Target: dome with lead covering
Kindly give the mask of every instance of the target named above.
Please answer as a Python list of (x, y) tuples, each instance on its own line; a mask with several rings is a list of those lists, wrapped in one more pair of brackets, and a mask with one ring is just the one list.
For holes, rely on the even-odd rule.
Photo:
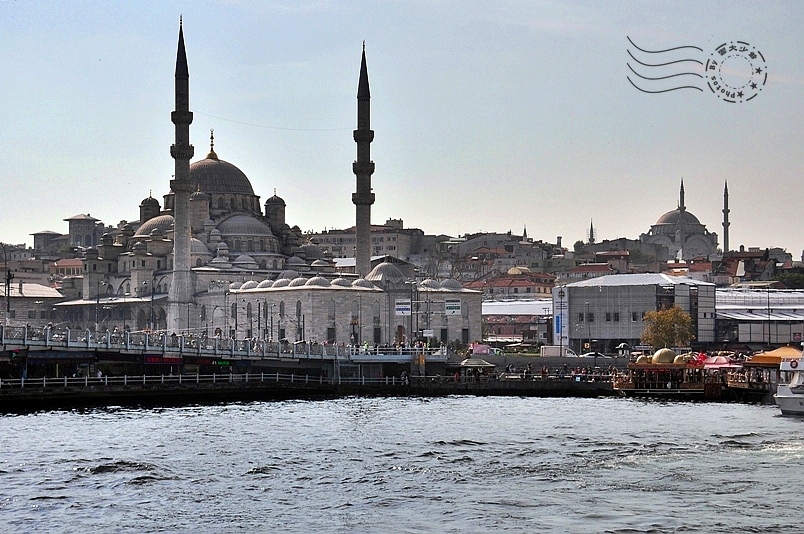
[(307, 281), (307, 279), (303, 277), (298, 277), (291, 281), (288, 285), (290, 287), (297, 287), (305, 285)]
[(273, 288), (277, 288), (286, 287), (290, 284), (292, 280), (288, 278), (278, 278), (275, 282), (274, 281), (271, 287)]
[(352, 282), (351, 281), (347, 279), (342, 277), (337, 277), (329, 283), (333, 286), (347, 287), (351, 287), (352, 286)]
[(305, 284), (305, 286), (309, 286), (328, 287), (330, 286), (330, 282), (325, 278), (320, 276), (316, 276), (309, 279)]
[(172, 229), (174, 223), (174, 219), (172, 215), (165, 214), (163, 215), (159, 215), (150, 219), (141, 225), (136, 231), (135, 236), (149, 236), (153, 230), (158, 229), (161, 233), (161, 235), (167, 235), (168, 231)]
[(242, 290), (257, 288), (258, 284), (257, 282), (253, 280), (249, 280), (244, 283), (243, 284), (240, 288)]
[(266, 279), (258, 283), (257, 288), (268, 288), (272, 287), (274, 282), (271, 280)]
[(234, 165), (220, 159), (209, 157), (203, 160), (190, 164), (189, 177), (190, 182), (197, 185), (198, 189), (209, 194), (215, 193), (220, 194), (241, 194), (254, 195), (252, 185), (244, 173)]
[(394, 283), (398, 283), (404, 281), (405, 277), (396, 265), (389, 262), (384, 262), (377, 265), (364, 279), (371, 282), (380, 281), (386, 281)]
[(360, 279), (356, 279), (352, 284), (353, 287), (360, 287), (369, 289), (373, 289), (376, 287), (371, 282), (365, 279), (361, 278)]
[(661, 216), (656, 223), (657, 225), (666, 224), (674, 225), (678, 224), (697, 225), (701, 224), (698, 218), (690, 212), (683, 208), (679, 208), (666, 213)]
[(441, 288), (452, 291), (459, 291), (463, 289), (461, 283), (454, 279), (445, 279), (441, 284)]

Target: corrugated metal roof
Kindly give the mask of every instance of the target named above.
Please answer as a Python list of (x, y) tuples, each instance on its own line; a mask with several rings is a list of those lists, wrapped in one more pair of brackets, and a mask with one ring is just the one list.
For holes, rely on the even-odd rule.
[[(60, 292), (53, 288), (39, 284), (23, 282), (22, 285), (22, 293), (20, 293), (20, 285), (17, 281), (10, 284), (10, 289), (9, 293), (11, 298), (63, 298), (63, 296)], [(5, 297), (5, 284), (0, 284), (0, 296)]]
[(617, 274), (598, 277), (567, 284), (568, 287), (586, 287), (609, 286), (627, 286), (650, 285), (679, 285), (714, 286), (715, 284), (707, 282), (703, 282), (692, 278), (672, 276), (661, 273), (646, 273), (644, 274)]
[(732, 310), (726, 311), (718, 309), (717, 314), (717, 319), (731, 319), (740, 321), (757, 322), (765, 322), (769, 321), (778, 322), (804, 322), (804, 313), (771, 311), (769, 314), (767, 311), (756, 311), (758, 312)]
[(533, 315), (548, 316), (552, 315), (552, 300), (546, 299), (540, 299), (538, 300), (521, 300), (499, 301), (488, 301), (482, 303), (482, 315)]

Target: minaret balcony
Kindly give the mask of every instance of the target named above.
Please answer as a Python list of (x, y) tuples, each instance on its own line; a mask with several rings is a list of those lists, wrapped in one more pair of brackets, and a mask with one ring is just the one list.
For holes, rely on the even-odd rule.
[(364, 142), (372, 142), (374, 138), (374, 130), (369, 130), (359, 129), (353, 131), (353, 135), (355, 142), (359, 143)]
[(375, 169), (375, 165), (373, 161), (366, 162), (354, 161), (353, 164), (353, 173), (356, 175), (369, 175), (373, 174)]
[(172, 122), (176, 125), (190, 125), (193, 121), (193, 113), (189, 111), (171, 111), (171, 118)]
[(183, 146), (179, 146), (175, 145), (171, 145), (170, 152), (171, 156), (175, 159), (182, 160), (189, 160), (193, 157), (194, 153), (194, 147), (191, 145)]
[(352, 200), (353, 204), (360, 206), (361, 205), (366, 205), (371, 206), (375, 201), (375, 193), (352, 193)]

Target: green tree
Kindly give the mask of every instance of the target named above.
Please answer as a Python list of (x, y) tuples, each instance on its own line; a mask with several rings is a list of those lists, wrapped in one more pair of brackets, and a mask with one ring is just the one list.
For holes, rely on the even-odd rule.
[(691, 316), (677, 306), (656, 311), (651, 311), (646, 313), (643, 320), (645, 327), (641, 339), (642, 343), (652, 346), (657, 349), (667, 347), (687, 347), (695, 337), (695, 333), (693, 329)]
[(784, 273), (777, 276), (777, 280), (785, 285), (786, 288), (791, 289), (799, 289), (804, 288), (804, 274), (800, 273)]

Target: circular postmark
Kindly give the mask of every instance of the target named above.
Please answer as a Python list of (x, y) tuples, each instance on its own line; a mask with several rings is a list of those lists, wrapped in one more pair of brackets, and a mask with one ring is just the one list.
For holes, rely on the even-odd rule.
[(765, 59), (761, 52), (755, 47), (746, 42), (740, 41), (731, 41), (718, 46), (707, 61), (705, 67), (705, 78), (712, 93), (725, 102), (736, 103), (746, 102), (757, 96), (766, 83), (768, 74)]

